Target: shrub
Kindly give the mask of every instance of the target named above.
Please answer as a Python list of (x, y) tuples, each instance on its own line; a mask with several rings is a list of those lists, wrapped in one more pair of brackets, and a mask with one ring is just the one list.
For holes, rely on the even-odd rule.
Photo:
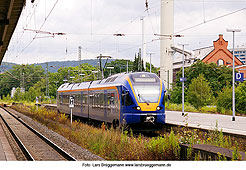
[(235, 93), (235, 98), (236, 102), (234, 103), (236, 103), (235, 107), (237, 112), (240, 113), (244, 113), (245, 115), (246, 111), (246, 103), (245, 105), (246, 99), (246, 81), (242, 82), (244, 83), (240, 83), (240, 85), (236, 88)]
[(201, 108), (200, 109), (199, 111), (203, 113), (216, 113), (217, 111), (217, 110), (216, 106), (205, 106)]
[(197, 78), (192, 79), (187, 95), (187, 101), (191, 104), (197, 108), (197, 109), (212, 103), (214, 99), (212, 93), (211, 89), (208, 82), (205, 79), (203, 75), (204, 74), (200, 74)]
[(232, 110), (232, 88), (228, 86), (226, 86), (222, 91), (218, 93), (217, 104), (217, 110), (220, 112), (224, 112), (225, 114), (225, 110)]

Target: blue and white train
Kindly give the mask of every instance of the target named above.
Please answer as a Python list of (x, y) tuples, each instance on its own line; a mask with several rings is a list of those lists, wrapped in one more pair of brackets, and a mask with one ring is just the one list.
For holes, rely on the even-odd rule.
[(58, 111), (69, 114), (70, 113), (69, 102), (70, 97), (74, 96), (74, 102), (73, 115), (80, 117), (112, 123), (114, 127), (129, 125), (133, 127), (148, 127), (149, 125), (158, 127), (161, 125), (165, 124), (165, 106), (164, 102), (165, 88), (161, 79), (156, 74), (144, 72), (137, 72), (133, 73), (124, 73), (113, 75), (105, 79), (96, 81), (77, 83), (66, 83), (60, 86), (57, 91), (57, 107)]

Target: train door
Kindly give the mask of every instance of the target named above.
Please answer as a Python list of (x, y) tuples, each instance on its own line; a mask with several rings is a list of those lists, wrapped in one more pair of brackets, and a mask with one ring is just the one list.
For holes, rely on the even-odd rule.
[(89, 98), (89, 114), (90, 118), (98, 120), (102, 120), (102, 121), (106, 120), (104, 118), (104, 91), (100, 90), (96, 90), (98, 91), (90, 91)]
[(88, 118), (88, 113), (89, 109), (88, 104), (88, 91), (83, 91), (81, 95), (82, 95), (81, 99), (82, 97), (81, 104), (81, 113), (82, 117)]
[(106, 101), (107, 105), (107, 119), (110, 123), (111, 122), (115, 119), (118, 119), (119, 117), (119, 111), (120, 107), (119, 109), (118, 95), (116, 90), (114, 89), (112, 90), (108, 90), (107, 93), (107, 97)]
[(74, 103), (73, 114), (77, 116), (80, 116), (81, 114), (81, 100), (80, 102), (81, 98), (81, 92), (75, 92), (77, 93), (72, 93), (74, 94), (70, 95), (74, 97)]

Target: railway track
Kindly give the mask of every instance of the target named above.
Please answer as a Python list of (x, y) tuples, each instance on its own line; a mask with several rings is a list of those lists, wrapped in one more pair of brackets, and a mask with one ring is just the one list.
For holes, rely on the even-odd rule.
[(25, 156), (27, 160), (34, 161), (41, 161), (39, 160), (51, 161), (55, 160), (60, 161), (68, 160), (71, 161), (75, 161), (77, 160), (62, 149), (47, 138), (37, 131), (9, 111), (5, 109), (6, 108), (0, 106), (0, 107), (3, 111), (1, 112), (0, 116), (6, 126), (18, 145)]

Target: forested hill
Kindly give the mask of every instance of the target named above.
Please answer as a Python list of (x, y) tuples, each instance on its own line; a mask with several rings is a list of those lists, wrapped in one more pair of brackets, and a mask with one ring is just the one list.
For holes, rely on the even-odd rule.
[[(48, 62), (49, 73), (50, 72), (57, 72), (57, 70), (61, 67), (74, 67), (84, 63), (87, 63), (93, 66), (97, 66), (98, 64), (98, 59), (89, 59), (91, 60), (74, 61), (54, 61)], [(8, 70), (12, 68), (13, 66), (18, 64), (6, 62), (2, 62), (1, 66), (0, 67), (0, 73), (5, 72), (3, 71)], [(47, 64), (45, 63), (37, 63), (33, 65), (41, 65), (46, 71)], [(106, 60), (102, 60), (103, 65), (105, 64)], [(113, 59), (109, 59), (108, 62), (114, 61), (113, 60)]]

